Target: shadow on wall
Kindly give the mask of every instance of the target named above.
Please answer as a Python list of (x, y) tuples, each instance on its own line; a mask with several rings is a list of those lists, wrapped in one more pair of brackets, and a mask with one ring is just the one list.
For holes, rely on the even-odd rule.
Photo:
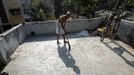
[(76, 74), (80, 74), (80, 70), (78, 66), (75, 65), (75, 60), (74, 59), (67, 48), (65, 44), (63, 47), (60, 47), (58, 44), (58, 52), (59, 56), (65, 64), (67, 68), (68, 67), (73, 68), (73, 70)]
[[(134, 55), (131, 53), (118, 43), (114, 41), (110, 42), (107, 43), (103, 42), (104, 44), (105, 45), (114, 52), (118, 55), (129, 65), (133, 67), (134, 67), (134, 61), (130, 61), (122, 55), (124, 54), (122, 53), (126, 52), (127, 53), (134, 58)], [(112, 43), (118, 46), (119, 47), (116, 47), (112, 48), (109, 44), (110, 43)]]

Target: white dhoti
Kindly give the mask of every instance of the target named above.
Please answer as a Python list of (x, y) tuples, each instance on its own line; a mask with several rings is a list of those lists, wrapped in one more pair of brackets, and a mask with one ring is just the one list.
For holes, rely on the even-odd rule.
[(59, 21), (57, 21), (56, 24), (56, 34), (65, 34), (65, 33)]

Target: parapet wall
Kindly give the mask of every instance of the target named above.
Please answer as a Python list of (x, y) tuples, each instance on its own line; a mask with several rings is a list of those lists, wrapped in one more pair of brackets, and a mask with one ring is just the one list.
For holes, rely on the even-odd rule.
[[(30, 35), (31, 32), (35, 32), (36, 35), (45, 34), (55, 34), (56, 30), (55, 27), (56, 29), (56, 25), (57, 21), (45, 21), (43, 22), (31, 22), (24, 24), (26, 25), (21, 25), (21, 24), (16, 26), (9, 30), (4, 33), (0, 34), (0, 66), (3, 63), (7, 63), (10, 56), (20, 44), (20, 43), (24, 42), (23, 41), (26, 37), (26, 36)], [(99, 19), (92, 19), (76, 20), (68, 21), (67, 24), (66, 29), (67, 27), (67, 31), (72, 32), (78, 32), (85, 29), (93, 30), (98, 27), (98, 26), (101, 22), (101, 18), (97, 18)]]
[(16, 26), (13, 28), (9, 30), (4, 33), (0, 34), (0, 64), (7, 62), (8, 62), (9, 58), (11, 55), (15, 50), (22, 42), (26, 37), (26, 32), (24, 26), (20, 24), (21, 25)]
[[(68, 21), (66, 25), (66, 28), (68, 32), (80, 32), (82, 30), (88, 29), (89, 30), (93, 30), (98, 27), (98, 26), (101, 22), (101, 18), (97, 18), (95, 19), (80, 19)], [(35, 32), (35, 34), (55, 34), (56, 32), (56, 25), (57, 21), (47, 21), (43, 22), (34, 22), (26, 23), (25, 27), (26, 26), (27, 33), (30, 34), (31, 32)]]
[[(21, 25), (21, 24), (17, 26), (16, 26), (9, 30), (4, 33), (0, 34), (0, 66), (3, 62), (4, 63), (8, 62), (8, 60), (10, 56), (15, 50), (23, 41), (26, 37), (27, 36), (31, 34), (31, 32), (35, 32), (36, 35), (45, 34), (55, 34), (56, 30), (55, 27), (56, 29), (56, 21), (46, 21), (44, 22), (31, 22), (24, 24), (26, 25)], [(102, 21), (101, 18), (96, 18), (98, 19), (93, 19), (75, 20), (69, 21), (68, 20), (67, 25), (66, 27), (68, 32), (79, 32), (86, 29), (91, 30), (93, 30), (97, 28)], [(121, 24), (117, 33), (117, 35), (121, 41), (125, 42), (131, 45), (132, 46), (134, 46), (134, 22), (126, 21), (127, 20), (123, 20), (122, 19)]]
[(129, 44), (134, 47), (134, 22), (125, 20), (122, 20), (120, 24), (119, 31), (118, 29), (117, 35), (120, 40), (124, 42)]

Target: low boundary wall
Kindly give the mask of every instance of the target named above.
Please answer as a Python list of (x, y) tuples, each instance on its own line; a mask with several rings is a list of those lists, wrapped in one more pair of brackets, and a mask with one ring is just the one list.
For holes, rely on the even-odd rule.
[[(57, 21), (46, 21), (42, 22), (31, 22), (27, 23), (24, 25), (20, 24), (7, 31), (4, 33), (0, 34), (0, 65), (8, 62), (9, 59), (11, 55), (15, 50), (23, 41), (25, 38), (31, 34), (31, 32), (33, 32), (37, 35), (44, 34), (55, 34), (56, 30), (56, 25)], [(86, 29), (91, 30), (93, 30), (97, 28), (102, 21), (101, 18), (97, 18), (95, 19), (81, 19), (69, 21), (67, 23), (66, 28), (68, 32), (79, 32)], [(121, 24), (117, 33), (118, 38), (122, 41), (129, 44), (134, 47), (134, 22), (123, 20), (122, 19)]]
[(6, 62), (8, 62), (9, 58), (11, 55), (15, 50), (23, 41), (26, 37), (26, 32), (24, 27), (21, 23), (20, 25), (18, 25), (7, 31), (1, 34), (0, 35), (0, 60), (1, 62), (0, 63), (2, 64)]

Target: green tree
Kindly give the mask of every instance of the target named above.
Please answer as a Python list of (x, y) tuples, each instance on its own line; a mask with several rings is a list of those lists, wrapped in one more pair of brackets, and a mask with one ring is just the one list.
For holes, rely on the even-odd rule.
[(134, 0), (128, 0), (128, 5), (129, 5), (134, 7)]
[(54, 3), (55, 13), (55, 17), (58, 18), (59, 16), (59, 15), (63, 14), (62, 7), (62, 1), (64, 0), (55, 0)]
[(128, 0), (127, 6), (129, 7), (127, 8), (134, 8), (134, 0)]
[(41, 21), (46, 20), (46, 18), (45, 11), (43, 10), (45, 10), (44, 5), (42, 0), (32, 0), (30, 6), (31, 11), (30, 15), (32, 16), (33, 21)]
[(79, 13), (79, 9), (80, 11), (78, 3), (77, 4), (76, 0), (65, 0), (61, 2), (63, 3), (61, 4), (62, 6), (62, 10), (66, 12), (69, 11), (71, 11), (73, 13)]
[(39, 21), (43, 21), (46, 20), (46, 15), (45, 15), (43, 10), (41, 9), (40, 8), (38, 15), (37, 13), (37, 18)]
[[(118, 0), (100, 0), (100, 2), (104, 2), (105, 1), (106, 4), (107, 2), (107, 7), (105, 9), (109, 8), (107, 9), (112, 10), (117, 2)], [(121, 0), (119, 1), (124, 1), (126, 5), (127, 9), (127, 10), (131, 8), (134, 8), (134, 0)], [(104, 3), (99, 3), (102, 4)]]
[(61, 6), (62, 6), (62, 10), (66, 12), (66, 11), (70, 10), (69, 11), (79, 14), (80, 12), (80, 14), (85, 16), (90, 17), (90, 15), (93, 17), (95, 17), (95, 12), (96, 6), (99, 1), (100, 0), (63, 0)]
[(99, 1), (100, 0), (76, 0), (80, 6), (81, 8), (82, 13), (88, 16), (89, 17), (90, 17), (90, 13), (92, 17), (95, 17), (95, 12), (96, 6)]

